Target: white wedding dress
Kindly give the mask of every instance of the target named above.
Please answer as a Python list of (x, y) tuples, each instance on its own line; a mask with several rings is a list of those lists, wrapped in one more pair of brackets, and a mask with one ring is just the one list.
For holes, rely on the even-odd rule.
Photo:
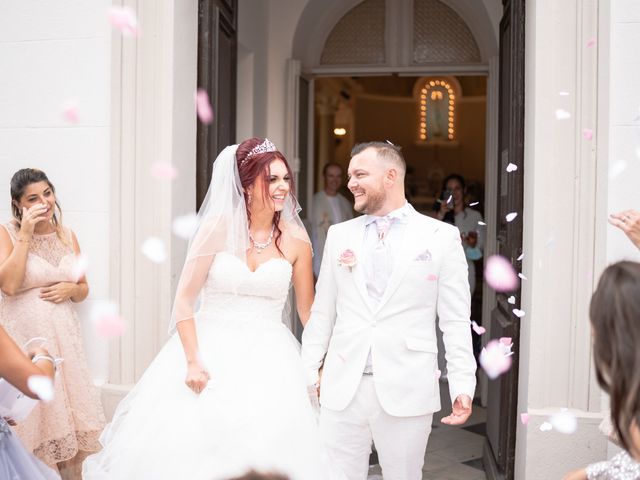
[(198, 396), (185, 386), (186, 366), (184, 354), (178, 334), (173, 335), (157, 356), (134, 388), (118, 407), (113, 419), (101, 436), (103, 450), (87, 459), (83, 467), (83, 480), (174, 480), (178, 479), (201, 480), (226, 479), (246, 473), (249, 469), (287, 474), (292, 480), (334, 479), (342, 476), (328, 471), (332, 466), (321, 444), (316, 417), (309, 399), (297, 341), (281, 320), (291, 281), (292, 265), (284, 259), (270, 259), (251, 272), (245, 263), (229, 253), (219, 253), (214, 259), (201, 295), (201, 306), (195, 318), (201, 357), (211, 376), (208, 387)]

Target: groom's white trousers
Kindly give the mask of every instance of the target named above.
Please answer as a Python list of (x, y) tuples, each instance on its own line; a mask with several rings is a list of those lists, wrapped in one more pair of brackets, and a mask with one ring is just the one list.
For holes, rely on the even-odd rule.
[(366, 480), (368, 472), (372, 438), (375, 443), (384, 480), (422, 480), (422, 470), (428, 438), (431, 431), (432, 414), (409, 417), (397, 417), (387, 414), (381, 407), (375, 389), (373, 376), (363, 375), (362, 380), (353, 399), (346, 409), (339, 412), (322, 407), (320, 418), (320, 428), (322, 436), (331, 458), (346, 475), (349, 480)]

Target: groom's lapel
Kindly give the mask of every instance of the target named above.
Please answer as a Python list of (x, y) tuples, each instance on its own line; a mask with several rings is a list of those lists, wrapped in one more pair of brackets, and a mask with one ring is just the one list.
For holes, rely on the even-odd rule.
[(408, 217), (406, 227), (399, 245), (393, 247), (394, 249), (395, 263), (384, 294), (378, 306), (378, 310), (382, 308), (399, 286), (414, 258), (419, 250), (419, 246), (424, 243), (424, 239), (419, 237), (420, 232), (417, 212), (411, 212)]
[(356, 256), (357, 262), (352, 271), (354, 278), (354, 282), (364, 302), (372, 312), (374, 308), (367, 290), (363, 261), (364, 255), (364, 242), (366, 226), (365, 223), (366, 215), (362, 215), (357, 222), (354, 222), (354, 227), (349, 233), (354, 242), (352, 248)]

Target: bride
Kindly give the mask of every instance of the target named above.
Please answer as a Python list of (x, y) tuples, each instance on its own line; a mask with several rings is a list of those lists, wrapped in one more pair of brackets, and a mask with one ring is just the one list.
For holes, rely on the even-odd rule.
[(284, 157), (268, 139), (253, 138), (224, 149), (214, 163), (211, 183), (198, 217), (198, 227), (191, 241), (175, 297), (171, 329), (176, 331), (129, 394), (119, 404), (112, 422), (101, 435), (103, 450), (84, 461), (83, 476), (85, 480), (173, 479), (208, 480), (232, 478), (253, 470), (286, 474), (292, 479), (312, 480), (334, 478), (319, 437), (315, 415), (308, 395), (303, 367), (299, 357), (299, 345), (282, 320), (291, 282), (295, 290), (296, 308), (303, 324), (307, 323), (313, 298), (312, 254), (309, 239), (297, 213), (299, 209), (293, 195), (292, 173)]

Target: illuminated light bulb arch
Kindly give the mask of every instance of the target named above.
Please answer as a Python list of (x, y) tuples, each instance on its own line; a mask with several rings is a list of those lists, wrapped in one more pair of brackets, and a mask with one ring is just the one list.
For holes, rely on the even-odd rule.
[(419, 120), (418, 137), (420, 141), (430, 141), (434, 140), (447, 141), (454, 141), (456, 132), (455, 121), (457, 93), (459, 87), (452, 80), (444, 78), (428, 78), (420, 82), (419, 99)]

